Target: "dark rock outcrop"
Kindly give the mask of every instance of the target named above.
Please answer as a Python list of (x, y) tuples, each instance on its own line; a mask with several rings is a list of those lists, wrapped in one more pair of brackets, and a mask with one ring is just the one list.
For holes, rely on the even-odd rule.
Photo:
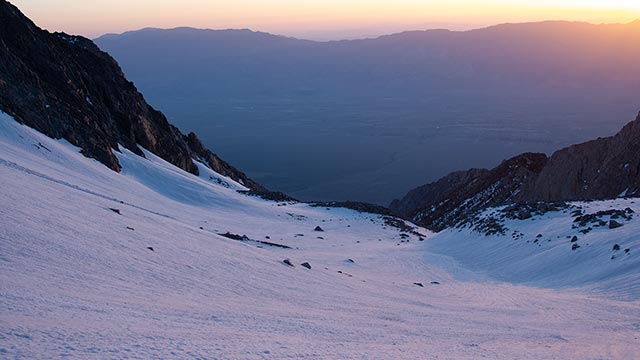
[(433, 230), (438, 231), (456, 224), (470, 214), (481, 209), (514, 201), (525, 183), (539, 174), (547, 161), (546, 155), (535, 153), (525, 153), (505, 161), (497, 167), (491, 170), (483, 169), (474, 169), (452, 173), (433, 183), (422, 186), (410, 191), (403, 199), (393, 201), (389, 208), (396, 214)]
[(311, 202), (310, 205), (316, 207), (341, 208), (345, 208), (367, 213), (383, 215), (391, 215), (392, 211), (385, 207), (378, 205), (367, 203), (362, 202), (344, 201), (331, 201), (329, 202)]
[(623, 226), (624, 225), (615, 220), (610, 220), (608, 225), (609, 229), (615, 229)]
[(194, 174), (200, 172), (192, 159), (201, 161), (215, 171), (243, 184), (259, 195), (271, 193), (205, 148), (195, 134), (184, 135), (175, 127), (169, 123), (164, 115), (147, 104), (132, 82), (127, 80), (116, 61), (87, 38), (61, 33), (50, 33), (39, 28), (13, 5), (4, 0), (0, 0), (0, 87), (0, 110), (12, 116), (17, 120), (53, 138), (63, 138), (82, 149), (84, 155), (95, 159), (117, 172), (122, 168), (112, 150), (121, 151), (121, 146), (143, 157), (142, 147), (180, 168)]
[(555, 152), (551, 157), (539, 176), (526, 183), (519, 200), (586, 200), (615, 198), (620, 195), (635, 196), (640, 193), (640, 113), (637, 118), (628, 124), (618, 133), (611, 137), (601, 138), (580, 144), (570, 146)]

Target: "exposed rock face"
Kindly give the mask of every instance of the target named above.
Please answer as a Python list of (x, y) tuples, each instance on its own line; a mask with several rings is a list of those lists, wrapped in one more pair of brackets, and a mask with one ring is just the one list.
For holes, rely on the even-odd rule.
[(474, 169), (452, 173), (433, 183), (422, 186), (410, 191), (403, 199), (393, 201), (389, 208), (396, 214), (433, 230), (438, 231), (456, 224), (470, 214), (480, 209), (514, 201), (522, 189), (523, 184), (538, 176), (547, 161), (546, 155), (535, 153), (525, 153), (505, 161), (497, 167), (491, 170), (483, 169)]
[(378, 205), (361, 202), (345, 201), (332, 201), (328, 202), (311, 202), (310, 205), (316, 207), (345, 208), (355, 210), (361, 212), (383, 215), (391, 215), (391, 210), (385, 207)]
[(438, 231), (467, 219), (479, 210), (489, 207), (521, 202), (525, 202), (610, 199), (623, 195), (636, 196), (640, 194), (640, 113), (637, 118), (628, 124), (615, 136), (599, 139), (568, 147), (557, 151), (548, 159), (544, 154), (522, 154), (504, 162), (493, 170), (475, 169), (451, 173), (438, 181), (412, 190), (401, 200), (396, 200), (389, 206), (394, 213), (433, 230)]
[(111, 149), (119, 151), (121, 146), (143, 157), (141, 146), (173, 164), (193, 174), (198, 174), (198, 169), (192, 159), (201, 160), (215, 171), (238, 181), (258, 193), (267, 193), (268, 191), (206, 149), (195, 134), (184, 135), (167, 121), (164, 115), (147, 104), (132, 82), (127, 80), (116, 61), (87, 38), (59, 33), (53, 34), (39, 28), (14, 6), (4, 0), (0, 0), (0, 110), (12, 115), (15, 119), (51, 137), (62, 138), (81, 148), (84, 155), (96, 159), (117, 172), (121, 167)]
[(582, 200), (615, 198), (620, 195), (634, 196), (639, 194), (640, 188), (640, 113), (637, 118), (628, 124), (616, 136), (602, 138), (562, 149), (554, 153), (550, 158), (548, 163), (537, 178), (527, 184), (523, 190), (519, 200)]

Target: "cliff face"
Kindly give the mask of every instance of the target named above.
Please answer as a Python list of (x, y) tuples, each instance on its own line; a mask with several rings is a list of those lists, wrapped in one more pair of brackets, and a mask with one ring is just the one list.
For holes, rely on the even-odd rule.
[(623, 195), (634, 196), (639, 194), (640, 188), (640, 113), (637, 118), (628, 124), (618, 133), (614, 136), (595, 140), (561, 149), (552, 155), (548, 163), (536, 179), (527, 183), (519, 197), (520, 201), (553, 200), (574, 200), (609, 199)]
[(526, 153), (505, 161), (497, 167), (491, 170), (483, 169), (476, 169), (454, 172), (435, 182), (417, 188), (409, 192), (403, 199), (394, 201), (389, 208), (397, 215), (411, 220), (421, 225), (436, 231), (455, 225), (468, 215), (480, 209), (513, 201), (521, 191), (523, 185), (538, 175), (547, 161), (546, 154)]
[(548, 159), (544, 154), (523, 154), (505, 161), (499, 166), (491, 170), (482, 169), (454, 172), (433, 183), (422, 186), (410, 191), (403, 199), (393, 201), (390, 207), (394, 214), (411, 220), (433, 230), (438, 231), (467, 219), (479, 210), (490, 207), (522, 202), (611, 199), (620, 196), (636, 196), (640, 194), (640, 113), (637, 118), (628, 124), (615, 136), (595, 140), (571, 146), (557, 151)]
[(217, 172), (243, 183), (252, 190), (264, 193), (268, 191), (205, 148), (195, 134), (184, 135), (167, 121), (164, 115), (147, 104), (132, 82), (128, 81), (114, 59), (99, 49), (90, 39), (59, 33), (50, 33), (39, 28), (14, 6), (4, 0), (0, 0), (0, 83), (0, 110), (12, 115), (15, 119), (51, 137), (62, 138), (81, 148), (84, 155), (96, 159), (115, 171), (120, 171), (120, 165), (111, 150), (120, 150), (120, 145), (143, 157), (141, 146), (173, 164), (196, 175), (199, 171), (192, 159), (201, 160)]

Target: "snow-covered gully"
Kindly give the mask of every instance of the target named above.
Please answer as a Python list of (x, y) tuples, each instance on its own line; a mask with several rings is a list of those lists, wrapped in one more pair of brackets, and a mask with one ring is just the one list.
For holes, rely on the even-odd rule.
[[(52, 140), (0, 113), (0, 358), (185, 358), (240, 359), (284, 358), (373, 359), (531, 358), (538, 359), (640, 359), (640, 341), (639, 218), (633, 217), (616, 229), (595, 229), (579, 236), (580, 248), (572, 250), (572, 216), (561, 211), (525, 221), (507, 220), (508, 236), (480, 234), (468, 228), (447, 230), (435, 235), (417, 227), (411, 234), (387, 225), (383, 217), (339, 208), (312, 207), (305, 204), (271, 202), (237, 193), (245, 187), (200, 165), (200, 177), (183, 172), (148, 152), (146, 159), (126, 151), (116, 154), (124, 170), (119, 174), (79, 154), (78, 149), (61, 140)], [(640, 203), (625, 199), (581, 205), (586, 213), (609, 208), (629, 208), (640, 214)], [(246, 235), (245, 241), (229, 238), (229, 234)]]

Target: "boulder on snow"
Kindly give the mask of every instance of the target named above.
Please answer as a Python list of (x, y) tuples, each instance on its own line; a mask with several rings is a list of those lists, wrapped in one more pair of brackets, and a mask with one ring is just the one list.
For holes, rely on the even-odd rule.
[(308, 269), (311, 269), (311, 265), (307, 262), (305, 262), (300, 265)]
[(113, 211), (113, 212), (118, 214), (121, 215), (121, 213), (119, 209), (113, 208), (109, 208), (109, 210)]
[(613, 229), (618, 228), (623, 226), (624, 225), (615, 220), (611, 219), (609, 222), (609, 229)]
[(532, 216), (531, 212), (527, 210), (522, 209), (517, 213), (516, 218), (520, 220), (525, 220), (531, 218)]
[(421, 287), (425, 287), (424, 286), (422, 283), (418, 282), (414, 282), (414, 285)]
[(320, 226), (316, 226), (314, 229), (314, 231), (318, 232), (322, 232), (324, 231)]
[(578, 241), (578, 237), (576, 236), (574, 236), (571, 238), (571, 242), (574, 243)]
[(576, 243), (574, 243), (571, 248), (571, 250), (576, 250), (581, 247)]
[(295, 266), (289, 258), (283, 260), (283, 263), (291, 267), (295, 267)]
[(431, 284), (437, 285), (441, 284), (437, 281), (432, 281)]
[(618, 244), (614, 244), (612, 250), (615, 251), (619, 251), (620, 249), (620, 245)]
[(153, 251), (154, 251), (154, 248), (152, 247), (147, 247), (148, 250)]

